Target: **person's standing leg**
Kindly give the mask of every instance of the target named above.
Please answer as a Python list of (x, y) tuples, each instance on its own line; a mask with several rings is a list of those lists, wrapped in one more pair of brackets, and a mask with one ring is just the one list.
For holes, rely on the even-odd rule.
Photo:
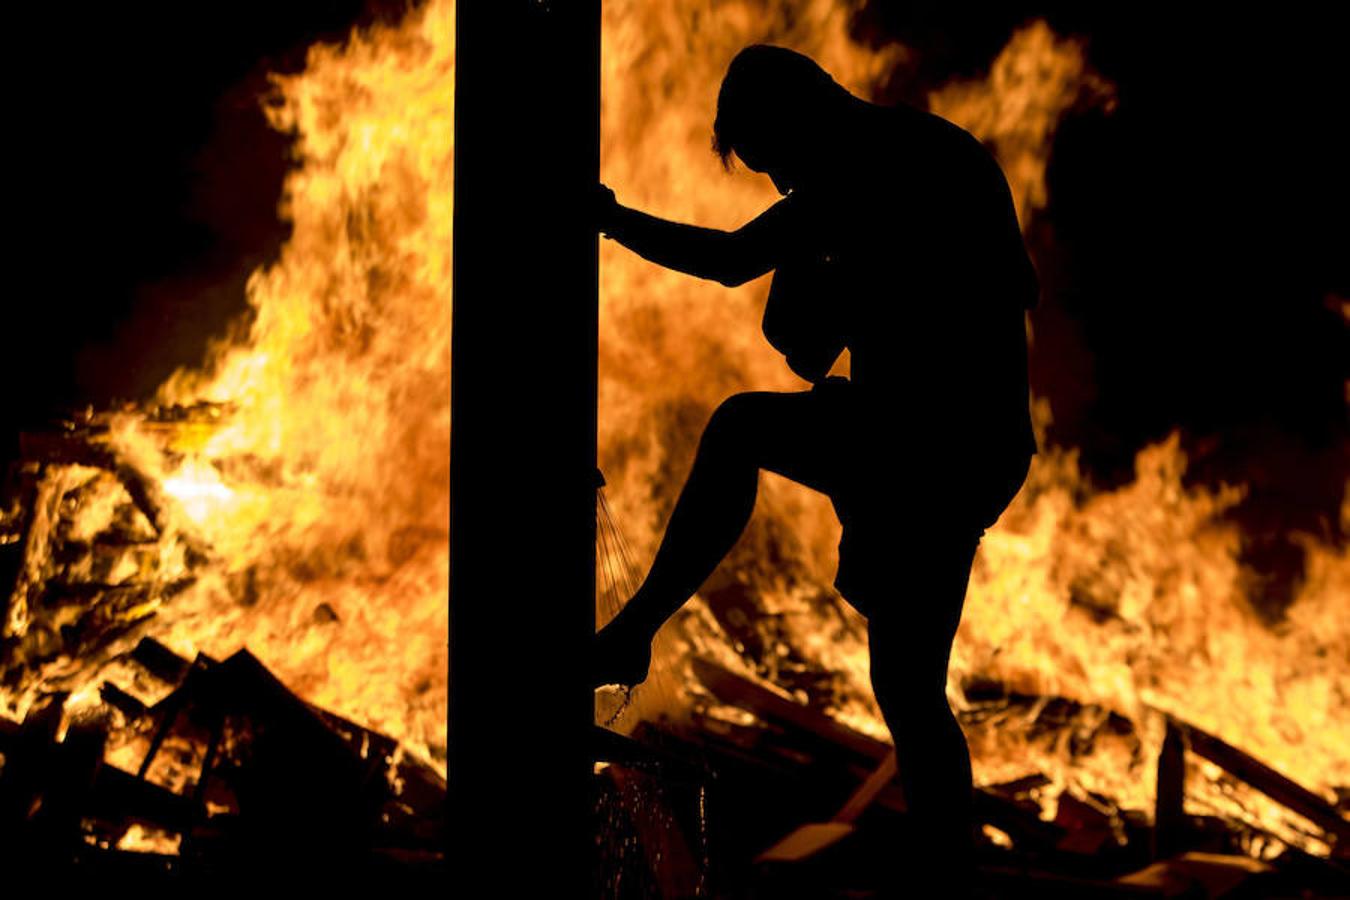
[[(959, 625), (973, 561), (984, 531), (993, 526), (1021, 487), (1028, 473), (1029, 459), (1015, 455), (993, 456), (973, 468), (971, 460), (945, 463), (956, 468), (946, 477), (931, 479), (937, 494), (919, 487), (893, 502), (894, 508), (863, 504), (863, 512), (848, 524), (872, 546), (858, 546), (851, 586), (868, 618), (872, 685), (897, 750), (897, 778), (904, 792), (914, 826), (910, 857), (915, 871), (896, 872), (895, 897), (934, 895), (906, 889), (922, 883), (941, 885), (941, 896), (958, 897), (971, 895), (976, 879), (973, 806), (974, 794), (970, 756), (964, 735), (947, 701), (945, 691), (952, 643)], [(929, 463), (915, 463), (916, 471), (925, 471)]]
[(961, 532), (914, 541), (902, 556), (911, 563), (895, 564), (885, 572), (866, 572), (857, 589), (866, 594), (872, 688), (897, 750), (897, 778), (904, 792), (914, 833), (909, 851), (910, 863), (892, 873), (898, 886), (931, 885), (934, 893), (900, 892), (895, 896), (963, 896), (970, 891), (974, 870), (972, 773), (968, 745), (946, 698), (947, 671), (952, 643), (958, 626), (978, 536)]

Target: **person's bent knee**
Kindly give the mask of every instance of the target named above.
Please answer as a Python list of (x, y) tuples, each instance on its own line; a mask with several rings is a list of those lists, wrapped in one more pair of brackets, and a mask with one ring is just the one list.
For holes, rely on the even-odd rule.
[(714, 410), (704, 432), (703, 441), (732, 449), (744, 446), (745, 442), (755, 433), (755, 423), (759, 417), (760, 395), (755, 392), (743, 392), (732, 395), (721, 402)]
[(906, 716), (928, 720), (950, 716), (951, 711), (946, 692), (947, 668), (934, 659), (919, 660), (923, 651), (914, 651), (898, 658), (886, 658), (873, 651), (870, 662), (870, 678), (876, 698), (885, 710)]
[(954, 715), (944, 689), (940, 692), (928, 687), (907, 683), (889, 683), (883, 679), (873, 678), (872, 683), (874, 695), (885, 716), (899, 718), (916, 724), (923, 723), (927, 726), (944, 723)]

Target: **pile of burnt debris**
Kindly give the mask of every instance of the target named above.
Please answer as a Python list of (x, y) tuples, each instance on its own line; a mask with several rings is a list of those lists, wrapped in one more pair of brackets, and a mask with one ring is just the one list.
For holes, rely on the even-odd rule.
[[(728, 900), (882, 897), (878, 884), (894, 883), (896, 866), (906, 866), (906, 837), (923, 824), (907, 818), (891, 745), (847, 727), (783, 693), (697, 657), (692, 672), (719, 703), (753, 714), (750, 724), (735, 724), (726, 716), (694, 717), (691, 724), (641, 722), (627, 739), (606, 733), (597, 751), (604, 827), (634, 839), (613, 845), (603, 861), (607, 897), (713, 897)], [(976, 809), (983, 836), (979, 851), (982, 889), (987, 898), (1314, 898), (1350, 896), (1350, 825), (1344, 804), (1333, 805), (1231, 745), (1183, 722), (1171, 718), (1158, 764), (1157, 803), (1151, 814), (1120, 808), (1104, 797), (1060, 795), (1055, 817), (1046, 821), (1034, 796), (1048, 781), (1038, 774), (977, 790)], [(1211, 763), (1315, 825), (1331, 857), (1306, 853), (1246, 822), (1187, 813), (1183, 807), (1186, 755)], [(915, 884), (909, 896), (941, 896), (941, 887)]]
[[(446, 782), (433, 767), (401, 751), (396, 741), (302, 700), (245, 650), (223, 659), (179, 657), (152, 637), (159, 607), (187, 588), (212, 550), (167, 524), (180, 518), (150, 475), (106, 439), (108, 422), (92, 415), (22, 436), (23, 459), (10, 470), (0, 508), (0, 690), (33, 698), (21, 723), (0, 717), (0, 852), (44, 871), (51, 886), (63, 879), (218, 886), (235, 878), (245, 888), (260, 868), (325, 874), (386, 873), (385, 885), (440, 884), (446, 873)], [(924, 825), (907, 817), (891, 746), (818, 712), (828, 684), (803, 667), (795, 684), (811, 704), (698, 658), (691, 674), (720, 706), (742, 710), (740, 719), (696, 711), (681, 722), (642, 723), (627, 737), (597, 726), (594, 736), (599, 895), (606, 900), (703, 897), (737, 900), (868, 897), (904, 863), (908, 835)], [(1045, 821), (1038, 797), (1047, 779), (1034, 775), (977, 791), (982, 879), (988, 897), (1308, 898), (1350, 896), (1348, 809), (1302, 787), (1237, 748), (1181, 721), (1171, 720), (1157, 765), (1157, 803), (1148, 813), (1120, 808), (1104, 797), (1059, 795), (1054, 819)], [(1243, 820), (1188, 814), (1183, 804), (1187, 755), (1215, 766), (1297, 814), (1331, 856), (1311, 855)], [(163, 430), (169, 447), (212, 433), (223, 410), (205, 407), (160, 411), (146, 426)], [(1038, 719), (1052, 731), (1074, 717), (1072, 701), (1033, 697)], [(1021, 700), (1002, 694), (965, 713), (964, 726), (1004, 714)], [(78, 525), (78, 510), (104, 502), (106, 526), (92, 536)], [(1103, 714), (1098, 731), (1129, 735), (1130, 722)], [(170, 540), (183, 548), (180, 567), (161, 567)], [(913, 896), (941, 896), (940, 889), (917, 888)]]
[[(0, 855), (42, 865), (48, 879), (82, 881), (125, 877), (146, 883), (213, 884), (260, 871), (388, 873), (393, 882), (434, 880), (445, 870), (446, 781), (434, 767), (402, 750), (396, 740), (306, 702), (283, 685), (246, 649), (223, 659), (180, 657), (153, 637), (163, 608), (190, 587), (213, 552), (180, 526), (183, 519), (151, 473), (109, 441), (110, 417), (89, 412), (20, 435), (21, 458), (9, 466), (0, 496), (0, 696), (11, 701), (0, 725)], [(213, 433), (226, 409), (207, 405), (153, 411), (141, 427), (162, 436), (169, 455)], [(96, 526), (89, 526), (88, 510), (102, 510)]]
[[(259, 871), (312, 869), (336, 876), (347, 870), (434, 878), (444, 863), (446, 786), (440, 774), (398, 749), (396, 741), (300, 700), (246, 650), (219, 662), (202, 655), (188, 662), (147, 637), (121, 662), (138, 670), (139, 680), (159, 680), (173, 689), (150, 707), (106, 681), (87, 715), (70, 715), (63, 692), (45, 695), (18, 725), (0, 720), (0, 828), (7, 836), (7, 849), (29, 860), (55, 864), (70, 877), (141, 876), (195, 883)], [(142, 758), (135, 774), (105, 762), (110, 740), (138, 742)]]
[[(150, 706), (109, 682), (73, 716), (64, 693), (46, 695), (19, 724), (0, 723), (0, 823), (8, 851), (32, 862), (56, 865), (66, 878), (136, 878), (195, 885), (252, 877), (251, 873), (306, 868), (328, 875), (387, 873), (387, 884), (435, 885), (445, 874), (446, 782), (431, 768), (398, 750), (396, 741), (300, 700), (246, 650), (223, 660), (183, 659), (146, 637), (120, 662), (170, 689)], [(642, 722), (630, 736), (595, 728), (600, 897), (618, 898), (866, 898), (904, 862), (909, 833), (923, 824), (908, 819), (891, 745), (854, 730), (762, 684), (695, 657), (694, 674), (719, 701), (754, 715), (756, 726), (696, 715), (690, 725)], [(988, 898), (1039, 897), (1316, 898), (1350, 896), (1350, 872), (1344, 859), (1350, 831), (1344, 812), (1210, 734), (1173, 720), (1158, 763), (1158, 801), (1151, 817), (1062, 794), (1054, 820), (1046, 821), (1032, 795), (1046, 780), (1035, 776), (977, 790), (978, 819), (1004, 838), (980, 846), (981, 878)], [(1267, 859), (1253, 858), (1253, 826), (1183, 812), (1184, 758), (1189, 752), (1217, 765), (1322, 828), (1330, 859), (1285, 846)], [(140, 762), (133, 773), (106, 762), (112, 740), (135, 743)], [(135, 835), (160, 847), (127, 847)]]

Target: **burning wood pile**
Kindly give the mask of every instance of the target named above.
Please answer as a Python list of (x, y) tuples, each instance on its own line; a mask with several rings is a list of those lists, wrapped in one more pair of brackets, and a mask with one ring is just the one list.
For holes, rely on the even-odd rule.
[[(436, 770), (399, 750), (397, 741), (298, 698), (245, 648), (219, 661), (204, 653), (185, 659), (154, 637), (181, 598), (218, 565), (211, 542), (191, 532), (173, 486), (111, 438), (116, 416), (86, 415), (22, 435), (23, 460), (10, 472), (5, 501), (3, 561), (10, 584), (0, 656), (0, 682), (18, 719), (0, 728), (0, 811), (26, 853), (81, 864), (77, 872), (158, 864), (176, 872), (201, 873), (246, 860), (360, 859), (382, 861), (404, 872), (433, 872), (443, 848), (444, 781)], [(791, 887), (813, 896), (865, 886), (904, 844), (907, 822), (889, 744), (821, 712), (831, 679), (793, 654), (775, 667), (776, 685), (704, 656), (689, 657), (690, 712), (677, 723), (640, 722), (629, 739), (598, 729), (596, 752), (603, 832), (599, 865), (615, 896), (718, 896)], [(1343, 857), (1350, 830), (1341, 808), (1200, 728), (1157, 712), (1167, 729), (1156, 766), (1155, 808), (1131, 808), (1103, 794), (1062, 788), (1043, 773), (988, 784), (979, 791), (988, 878), (1003, 896), (1162, 896), (1179, 889), (1200, 896), (1306, 889), (1331, 897), (1345, 878)], [(962, 723), (977, 744), (983, 731), (1067, 742), (1069, 756), (1085, 758), (1108, 742), (1147, 752), (1130, 718), (1067, 698), (1023, 695), (989, 680), (968, 682)], [(1183, 802), (1187, 759), (1221, 768), (1218, 784), (1242, 782), (1312, 823), (1332, 858), (1314, 856), (1239, 816), (1187, 814)], [(707, 606), (749, 664), (774, 657), (751, 599), (731, 588), (707, 592)], [(141, 428), (159, 436), (170, 458), (216, 430), (231, 410), (206, 404), (147, 413)], [(312, 628), (330, 625), (337, 612), (320, 604), (311, 612)], [(237, 601), (250, 603), (247, 579), (241, 579)]]
[[(215, 550), (198, 535), (177, 533), (172, 523), (184, 521), (162, 483), (108, 441), (108, 419), (90, 415), (22, 436), (23, 459), (8, 475), (1, 549), (7, 586), (0, 664), (6, 712), (21, 719), (0, 718), (0, 817), (10, 850), (69, 866), (74, 876), (137, 872), (193, 879), (257, 866), (294, 871), (320, 862), (328, 874), (383, 867), (406, 876), (431, 875), (444, 860), (446, 783), (440, 772), (401, 749), (398, 741), (299, 698), (245, 648), (219, 661), (202, 652), (187, 660), (150, 635), (164, 624), (157, 614), (212, 566)], [(147, 425), (181, 441), (210, 430), (225, 411), (208, 406), (159, 410)], [(314, 612), (318, 626), (337, 615), (321, 606)]]
[[(444, 782), (434, 771), (398, 753), (395, 741), (299, 700), (245, 650), (220, 663), (203, 655), (189, 663), (148, 637), (120, 661), (144, 681), (173, 687), (164, 698), (150, 707), (109, 681), (101, 684), (101, 704), (69, 716), (64, 693), (49, 694), (31, 708), (21, 724), (1, 723), (0, 744), (6, 764), (0, 775), (3, 814), (13, 845), (35, 858), (61, 861), (99, 874), (131, 867), (125, 853), (136, 853), (136, 865), (190, 876), (219, 868), (261, 865), (283, 870), (320, 863), (329, 868), (344, 864), (415, 866), (430, 870), (443, 859)], [(105, 762), (111, 741), (149, 742), (134, 775)]]
[[(612, 854), (607, 897), (869, 897), (889, 867), (903, 866), (907, 832), (924, 824), (908, 820), (890, 744), (849, 728), (755, 679), (695, 656), (689, 664), (709, 700), (686, 724), (640, 722), (628, 741), (608, 737), (597, 752), (608, 827), (636, 837)], [(1156, 762), (1159, 791), (1154, 809), (1125, 809), (1108, 797), (1064, 791), (1047, 797), (1053, 782), (1040, 774), (978, 788), (976, 806), (982, 832), (981, 869), (988, 897), (1338, 897), (1350, 890), (1350, 823), (1345, 802), (1336, 807), (1238, 749), (1195, 727), (1168, 717), (1166, 741)], [(1321, 838), (1334, 848), (1331, 859), (1310, 855), (1241, 820), (1184, 811), (1186, 757), (1203, 760), (1321, 826)], [(983, 700), (960, 717), (967, 732), (1016, 717), (1031, 729), (1060, 730), (1072, 701), (1009, 695)], [(1120, 716), (1104, 715), (1099, 728), (1128, 733), (1134, 726)], [(1072, 739), (1090, 743), (1096, 735), (1079, 732)]]
[[(3, 564), (9, 584), (0, 674), (12, 710), (22, 707), (21, 720), (0, 722), (0, 816), (24, 853), (77, 864), (74, 872), (149, 870), (199, 874), (249, 862), (359, 859), (429, 876), (443, 857), (445, 780), (389, 737), (298, 698), (245, 648), (219, 661), (203, 653), (184, 659), (153, 636), (161, 613), (213, 567), (213, 548), (202, 538), (174, 530), (182, 500), (109, 439), (111, 418), (88, 415), (22, 436), (23, 460), (10, 471), (5, 498)], [(697, 703), (680, 723), (640, 722), (630, 738), (597, 728), (597, 781), (602, 814), (601, 873), (613, 896), (764, 896), (765, 889), (815, 897), (865, 887), (904, 845), (907, 822), (889, 744), (838, 721), (777, 687), (695, 653), (687, 672)], [(1129, 808), (1104, 795), (1059, 789), (1043, 773), (987, 785), (978, 792), (987, 878), (999, 896), (1333, 896), (1347, 884), (1344, 856), (1350, 837), (1345, 811), (1200, 728), (1160, 713), (1168, 729), (1156, 765), (1158, 791), (1154, 809)], [(1020, 694), (991, 681), (967, 685), (963, 725), (976, 740), (982, 729), (1059, 736), (1083, 757), (1099, 742), (1123, 742), (1145, 752), (1129, 718), (1068, 699)], [(1187, 758), (1222, 768), (1220, 782), (1243, 782), (1315, 825), (1332, 858), (1311, 855), (1241, 818), (1187, 814), (1183, 804)], [(229, 409), (203, 405), (155, 411), (144, 426), (178, 447), (215, 430)], [(804, 699), (829, 691), (824, 673), (781, 664), (777, 675)], [(734, 616), (735, 591), (724, 591), (709, 600), (732, 632), (750, 616)], [(337, 614), (320, 606), (312, 612), (316, 627)], [(751, 629), (736, 641), (755, 644)]]

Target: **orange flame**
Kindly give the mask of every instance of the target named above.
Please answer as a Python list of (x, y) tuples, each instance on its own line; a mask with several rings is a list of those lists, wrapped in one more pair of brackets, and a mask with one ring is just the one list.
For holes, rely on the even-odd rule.
[[(447, 653), (450, 270), (453, 135), (454, 3), (432, 0), (397, 27), (355, 32), (343, 46), (314, 46), (302, 75), (275, 78), (272, 124), (295, 135), (295, 161), (280, 209), (295, 228), (278, 261), (250, 278), (248, 323), (215, 346), (201, 370), (180, 371), (159, 391), (161, 404), (219, 403), (226, 412), (210, 423), (165, 428), (138, 411), (111, 415), (110, 445), (164, 492), (164, 523), (154, 551), (118, 564), (167, 585), (191, 569), (196, 582), (127, 616), (155, 616), (150, 632), (184, 654), (226, 655), (245, 644), (305, 698), (393, 735), (444, 771)], [(1161, 708), (1214, 732), (1323, 794), (1350, 781), (1345, 597), (1350, 596), (1350, 561), (1308, 536), (1308, 574), (1282, 628), (1268, 628), (1247, 607), (1237, 555), (1242, 536), (1221, 518), (1244, 490), (1184, 488), (1185, 459), (1177, 435), (1139, 452), (1136, 481), (1115, 491), (1094, 491), (1070, 449), (1049, 448), (1035, 462), (1026, 487), (981, 545), (954, 654), (950, 693), (958, 705), (976, 675), (1018, 691), (1077, 700), (1089, 718), (1113, 711), (1134, 721), (1139, 734), (1070, 758), (1064, 733), (1047, 745), (1010, 722), (970, 731), (978, 781), (985, 783), (1043, 770), (1062, 788), (1107, 794), (1126, 807), (1149, 808)], [(708, 147), (717, 85), (732, 55), (748, 42), (775, 42), (807, 52), (854, 92), (866, 97), (910, 50), (898, 45), (863, 47), (849, 36), (855, 3), (839, 0), (649, 3), (609, 0), (604, 5), (602, 176), (625, 202), (672, 218), (734, 228), (777, 198), (767, 180), (742, 171), (727, 176)], [(599, 453), (611, 503), (641, 566), (650, 560), (712, 408), (736, 390), (804, 388), (758, 334), (766, 280), (731, 290), (661, 270), (606, 242), (602, 247)], [(745, 583), (803, 658), (840, 676), (839, 702), (828, 712), (857, 729), (887, 736), (868, 686), (865, 629), (831, 589), (839, 527), (827, 498), (768, 473), (750, 529), (708, 586)], [(985, 79), (947, 86), (930, 97), (932, 107), (987, 140), (1007, 171), (1024, 225), (1048, 204), (1044, 174), (1056, 123), (1082, 103), (1112, 107), (1112, 87), (1087, 67), (1080, 45), (1037, 21), (1017, 30)], [(623, 722), (689, 708), (696, 689), (677, 670), (681, 653), (693, 650), (748, 668), (699, 597), (659, 637), (656, 682)], [(104, 472), (56, 466), (38, 494), (39, 531), (61, 518), (61, 500), (75, 484), (86, 485), (76, 527), (95, 535), (126, 505), (125, 490)], [(1319, 853), (1295, 817), (1197, 767), (1190, 801), (1241, 816)], [(5, 634), (23, 633), (29, 608), (12, 602)], [(20, 580), (28, 585), (43, 577), (39, 546)], [(1033, 406), (1042, 435), (1051, 410), (1040, 400)], [(1341, 513), (1350, 528), (1350, 492)]]

